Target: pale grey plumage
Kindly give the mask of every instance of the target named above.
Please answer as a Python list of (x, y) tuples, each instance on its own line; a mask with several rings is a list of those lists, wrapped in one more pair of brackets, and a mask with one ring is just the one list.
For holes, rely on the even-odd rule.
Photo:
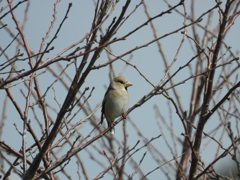
[[(105, 94), (102, 105), (102, 112), (101, 119), (101, 123), (103, 123), (104, 116), (106, 118), (108, 125), (108, 127), (112, 127), (112, 124), (116, 118), (120, 116), (124, 113), (125, 113), (128, 107), (129, 101), (129, 95), (127, 89), (130, 85), (131, 87), (133, 85), (125, 78), (120, 76), (115, 78), (111, 81), (111, 82), (106, 93)], [(111, 128), (110, 132), (112, 133), (110, 134), (114, 134), (114, 128)]]

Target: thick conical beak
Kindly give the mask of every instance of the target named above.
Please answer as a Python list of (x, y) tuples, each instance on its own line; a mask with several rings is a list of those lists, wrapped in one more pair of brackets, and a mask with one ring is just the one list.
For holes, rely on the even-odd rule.
[(124, 84), (126, 85), (124, 86), (128, 87), (134, 85), (132, 83), (128, 82)]

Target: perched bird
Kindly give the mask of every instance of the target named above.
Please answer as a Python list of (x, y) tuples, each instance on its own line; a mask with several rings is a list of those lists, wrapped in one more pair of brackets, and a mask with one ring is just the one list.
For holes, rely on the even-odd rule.
[(129, 101), (129, 95), (127, 89), (130, 85), (131, 87), (133, 85), (125, 78), (120, 76), (118, 77), (117, 77), (112, 80), (104, 97), (102, 106), (101, 123), (103, 123), (104, 115), (106, 119), (108, 124), (108, 127), (111, 127), (110, 133), (113, 134), (114, 134), (114, 119), (122, 115), (124, 117), (125, 117), (124, 113), (125, 113), (128, 107)]

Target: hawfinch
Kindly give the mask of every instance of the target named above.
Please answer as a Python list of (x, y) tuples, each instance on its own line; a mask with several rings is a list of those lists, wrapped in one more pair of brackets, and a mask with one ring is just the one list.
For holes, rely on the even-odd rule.
[(104, 116), (106, 118), (108, 125), (108, 127), (111, 127), (110, 131), (111, 135), (115, 133), (114, 128), (114, 119), (122, 115), (124, 117), (125, 117), (124, 113), (125, 113), (128, 107), (129, 101), (129, 95), (127, 89), (130, 85), (131, 87), (133, 85), (125, 78), (120, 76), (115, 78), (111, 81), (111, 82), (106, 93), (105, 94), (102, 105), (101, 123), (103, 123)]

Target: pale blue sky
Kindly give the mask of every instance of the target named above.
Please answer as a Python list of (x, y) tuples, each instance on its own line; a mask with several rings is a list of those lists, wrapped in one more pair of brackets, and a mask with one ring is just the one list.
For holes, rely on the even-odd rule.
[[(66, 21), (57, 38), (52, 45), (55, 49), (44, 57), (44, 61), (60, 52), (67, 47), (80, 40), (90, 30), (94, 11), (94, 6), (93, 1), (76, 1), (62, 0), (57, 7), (57, 20), (50, 36), (50, 40), (54, 34), (63, 18), (68, 6), (71, 1), (73, 5)], [(28, 44), (32, 51), (38, 52), (42, 39), (45, 35), (53, 18), (53, 0), (45, 0), (41, 1), (33, 0), (31, 2), (27, 24), (24, 32), (27, 38)], [(132, 57), (131, 63), (137, 67), (155, 86), (164, 76), (165, 70), (162, 59), (155, 42), (147, 47), (131, 53)], [(142, 106), (134, 110), (130, 115), (131, 119), (135, 122), (144, 135), (149, 139), (157, 136), (161, 133), (156, 125), (155, 114), (152, 107), (156, 104), (166, 118), (169, 118), (169, 111), (166, 99), (161, 95), (150, 100)], [(96, 87), (89, 101), (93, 108), (98, 106), (102, 99), (109, 82), (108, 75), (110, 68), (106, 67), (101, 69), (93, 71), (87, 78), (85, 83), (81, 90), (82, 92), (85, 87)], [(123, 41), (118, 42), (110, 46), (115, 55), (120, 55), (128, 50), (146, 43), (154, 39), (150, 24), (149, 24)], [(11, 102), (9, 102), (7, 119), (1, 140), (6, 142), (18, 150), (21, 146), (21, 138), (12, 123), (16, 123), (21, 130), (22, 123)], [(136, 103), (139, 99), (153, 89), (139, 74), (134, 68), (128, 67), (123, 75), (135, 86), (129, 88), (130, 98), (130, 107)], [(183, 25), (183, 18), (173, 11), (171, 14), (165, 15), (161, 18), (157, 18), (154, 22), (159, 36), (161, 36), (175, 30)], [(118, 32), (116, 37), (120, 37), (133, 30), (147, 20), (144, 10), (141, 6), (127, 21)], [(161, 40), (165, 54), (168, 59), (169, 63), (173, 60), (183, 35), (179, 32)], [(178, 57), (177, 61), (171, 69), (171, 73), (175, 72), (178, 68), (190, 60), (194, 55), (187, 38), (186, 39)], [(192, 82), (191, 80), (177, 87), (182, 100), (184, 109), (189, 110), (189, 101), (191, 97), (191, 88)], [(233, 52), (239, 49), (239, 36), (240, 28), (239, 21), (236, 22), (231, 32), (227, 35), (226, 42), (231, 46)], [(102, 169), (89, 159), (89, 156), (84, 150), (78, 154), (83, 158), (85, 166), (92, 168), (87, 169), (89, 174), (90, 179), (94, 178)], [(163, 1), (151, 0), (147, 0), (151, 17), (169, 9)], [(215, 0), (196, 0), (196, 18), (215, 5)], [(206, 163), (212, 162), (215, 153), (216, 143), (211, 142), (201, 156)], [(155, 168), (158, 165), (152, 161), (151, 154), (148, 152), (141, 166), (145, 174)], [(165, 156), (169, 160), (173, 158), (163, 139), (164, 138), (160, 138), (153, 143)], [(172, 117), (174, 124), (174, 130), (177, 136), (181, 137), (184, 130), (179, 118), (175, 114), (175, 110), (172, 109)], [(66, 96), (67, 91), (60, 83), (56, 83), (54, 86), (58, 100), (62, 104)], [(52, 75), (45, 73), (39, 79), (39, 83), (43, 86), (42, 93), (53, 82)], [(139, 138), (136, 132), (128, 122), (129, 144), (130, 148), (136, 143)], [(114, 16), (118, 16), (125, 1), (121, 0), (103, 27), (104, 31), (111, 22)], [(21, 94), (18, 87), (12, 87), (11, 91), (22, 108), (25, 106), (24, 98)], [(77, 169), (76, 160), (73, 159), (70, 166), (66, 166), (66, 170), (71, 173), (73, 180), (77, 178)], [(1, 46), (5, 47), (11, 40), (4, 30), (0, 30), (0, 36)], [(176, 84), (189, 76), (189, 69), (184, 69), (174, 80)], [(214, 116), (206, 126), (206, 132), (211, 131), (215, 126), (219, 124), (219, 120)], [(15, 11), (18, 21), (22, 22), (25, 8), (24, 4)], [(119, 60), (113, 64), (117, 75), (120, 73), (125, 65), (125, 63)], [(122, 122), (117, 125), (115, 137), (121, 142), (122, 140)], [(9, 14), (3, 21), (16, 33), (16, 30)], [(58, 105), (53, 99), (54, 92), (50, 91), (46, 98), (58, 110)], [(149, 176), (149, 179), (155, 179), (159, 177), (167, 178), (159, 170)], [(86, 134), (93, 128), (87, 122), (81, 130), (82, 134)], [(104, 63), (108, 60), (105, 52), (103, 52), (96, 65)], [(218, 22), (218, 13), (215, 9), (213, 19), (213, 26), (209, 29), (213, 29)], [(134, 157), (138, 163), (146, 149), (144, 149), (135, 154)], [(140, 1), (132, 1), (127, 14), (131, 12)], [(19, 62), (18, 67), (28, 69), (28, 64), (25, 62)], [(67, 70), (70, 77), (73, 78), (74, 65)], [(73, 122), (76, 122), (84, 118), (83, 114), (80, 112)], [(206, 15), (200, 23), (204, 27), (208, 18)], [(10, 48), (6, 52), (15, 54), (16, 48)], [(227, 146), (230, 143), (227, 135), (223, 144)], [(187, 14), (190, 15), (190, 4), (186, 3)], [(55, 118), (57, 114), (49, 109), (49, 113)], [(203, 30), (200, 28), (196, 29), (201, 37)], [(5, 98), (5, 91), (0, 91), (0, 96)], [(101, 155), (98, 159), (106, 163), (106, 160)], [(100, 109), (96, 112), (96, 116), (100, 117)], [(178, 145), (178, 155), (181, 155), (181, 149)], [(187, 34), (192, 35), (191, 26)], [(128, 60), (131, 55), (127, 55), (123, 59)], [(4, 104), (0, 102), (0, 113)], [(164, 129), (166, 136), (171, 134), (165, 129)], [(32, 140), (29, 134), (28, 140), (30, 145)], [(169, 2), (173, 5), (177, 1), (170, 0)], [(28, 91), (22, 85), (25, 95)], [(129, 169), (128, 173), (131, 174), (135, 170)], [(179, 11), (183, 12), (183, 7), (178, 7)], [(39, 118), (41, 119), (43, 113), (39, 112)], [(88, 148), (93, 152), (92, 146)], [(107, 174), (105, 179), (110, 178)], [(34, 117), (30, 114), (30, 119)], [(35, 131), (40, 131), (37, 127)], [(172, 95), (171, 90), (168, 94)]]

